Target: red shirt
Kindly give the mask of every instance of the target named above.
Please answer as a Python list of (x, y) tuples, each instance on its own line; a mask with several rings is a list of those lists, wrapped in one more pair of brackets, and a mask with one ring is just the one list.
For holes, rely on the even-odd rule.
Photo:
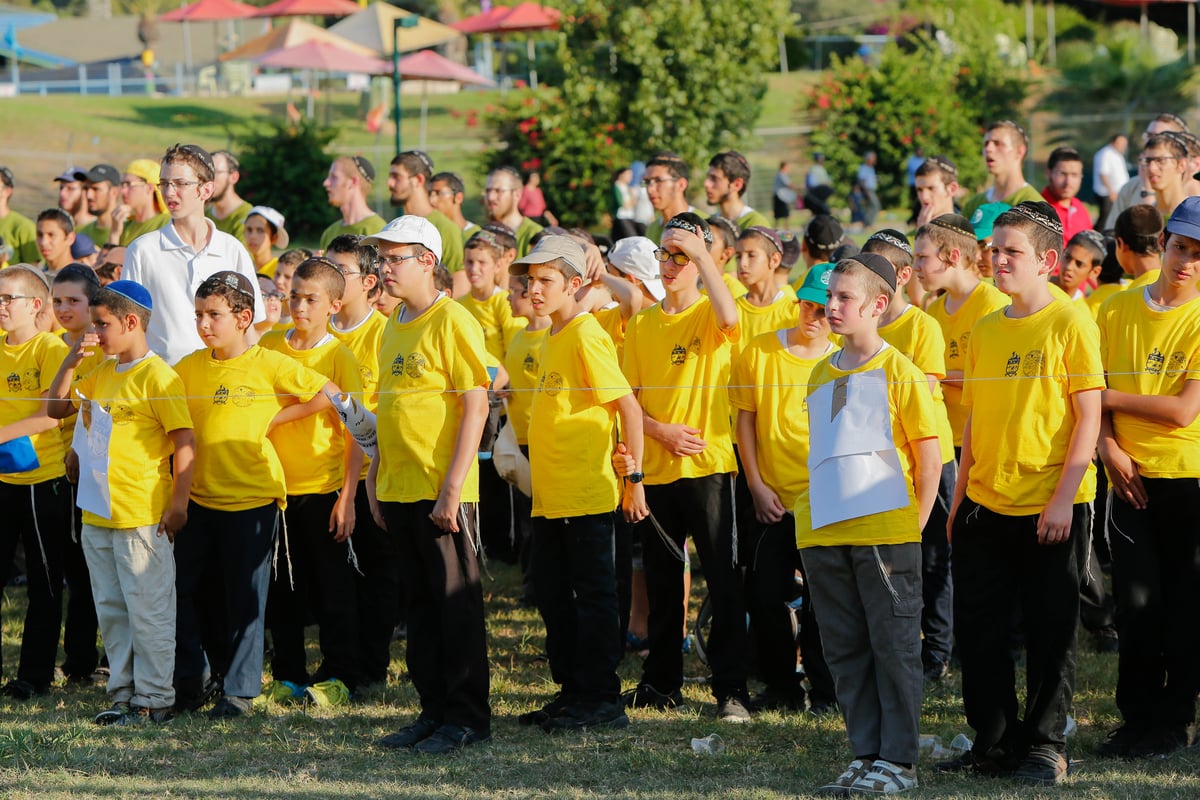
[(1061, 200), (1054, 195), (1051, 187), (1047, 186), (1042, 191), (1042, 196), (1054, 209), (1058, 215), (1063, 226), (1064, 246), (1076, 234), (1082, 231), (1092, 229), (1093, 225), (1087, 207), (1076, 197), (1071, 199), (1069, 207), (1065, 207), (1061, 204)]

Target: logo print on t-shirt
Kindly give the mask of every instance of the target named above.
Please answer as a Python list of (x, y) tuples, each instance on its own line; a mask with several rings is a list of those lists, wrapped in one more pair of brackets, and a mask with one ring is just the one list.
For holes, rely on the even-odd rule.
[(113, 424), (127, 424), (133, 421), (134, 417), (134, 413), (131, 407), (125, 404), (118, 404), (114, 405), (110, 404), (106, 409), (111, 415)]
[(40, 370), (36, 368), (30, 368), (23, 373), (22, 380), (22, 387), (27, 390), (37, 390), (40, 386)]
[(1014, 351), (1006, 362), (1005, 373), (1005, 377), (1015, 377), (1018, 375), (1021, 359), (1019, 355)]
[(1181, 351), (1176, 351), (1171, 355), (1168, 366), (1168, 371), (1173, 372), (1181, 371), (1185, 369), (1186, 359), (1186, 354)]
[(1145, 369), (1147, 373), (1154, 375), (1161, 374), (1164, 365), (1165, 359), (1164, 355), (1155, 347), (1147, 358)]
[(542, 374), (542, 376), (539, 387), (539, 391), (543, 391), (547, 396), (554, 397), (558, 395), (562, 390), (564, 383), (563, 379), (560, 373), (554, 372)]
[(527, 374), (534, 374), (537, 372), (538, 366), (537, 362), (532, 352), (526, 354), (522, 363), (523, 369)]
[(418, 379), (425, 373), (427, 365), (426, 359), (421, 355), (417, 353), (413, 353), (406, 358), (404, 367), (405, 373), (410, 379)]
[(672, 365), (681, 365), (685, 363), (687, 356), (687, 352), (683, 346), (676, 344), (672, 349), (670, 359)]
[(222, 384), (216, 391), (214, 395), (213, 402), (214, 405), (226, 405), (229, 397), (229, 390), (225, 387)]
[(364, 387), (374, 385), (374, 375), (373, 370), (369, 367), (364, 365), (360, 367), (360, 378)]
[(952, 339), (949, 343), (948, 348), (948, 358), (953, 359), (957, 359), (959, 356), (959, 350), (958, 346), (957, 341)]
[(960, 352), (964, 357), (968, 351), (968, 347), (970, 336), (970, 331), (961, 335), (959, 341), (959, 348)]
[(10, 392), (17, 393), (21, 391), (21, 380), (19, 374), (14, 372), (7, 375), (7, 387)]
[(238, 407), (248, 407), (254, 402), (255, 396), (253, 391), (250, 387), (244, 386), (238, 386), (232, 391), (231, 395), (232, 403)]
[(391, 375), (394, 377), (399, 377), (403, 375), (404, 371), (404, 364), (405, 358), (403, 354), (398, 354), (393, 361), (391, 367)]
[(1026, 377), (1031, 377), (1040, 375), (1045, 361), (1042, 351), (1038, 350), (1034, 350), (1029, 352), (1024, 356), (1023, 373)]

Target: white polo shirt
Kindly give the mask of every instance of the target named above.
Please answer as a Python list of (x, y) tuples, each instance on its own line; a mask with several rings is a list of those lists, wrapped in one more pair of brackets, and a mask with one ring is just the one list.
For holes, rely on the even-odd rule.
[(253, 262), (245, 247), (234, 237), (217, 230), (212, 220), (205, 218), (209, 233), (208, 243), (198, 253), (180, 238), (172, 222), (160, 229), (138, 237), (127, 248), (121, 278), (141, 283), (150, 293), (154, 305), (146, 336), (150, 349), (172, 365), (204, 345), (195, 328), (195, 293), (201, 283), (215, 273), (226, 270), (239, 272), (248, 278), (254, 293), (255, 323), (266, 318)]

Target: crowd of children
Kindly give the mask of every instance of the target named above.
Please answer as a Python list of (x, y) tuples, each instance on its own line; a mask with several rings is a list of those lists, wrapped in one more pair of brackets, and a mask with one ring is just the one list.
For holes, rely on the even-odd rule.
[[(45, 212), (37, 223), (44, 268), (19, 263), (0, 272), (0, 363), (8, 389), (0, 410), (0, 496), (10, 517), (0, 536), (5, 579), (19, 538), (25, 552), (29, 599), (17, 671), (1, 691), (19, 701), (47, 693), (54, 679), (66, 581), (65, 676), (84, 681), (98, 667), (97, 626), (110, 674), (98, 724), (160, 723), (206, 706), (213, 720), (249, 714), (261, 697), (336, 706), (388, 676), (393, 628), (406, 626), (406, 664), (421, 711), (378, 745), (443, 755), (491, 738), (490, 676), (481, 572), (484, 551), (507, 542), (544, 622), (553, 697), (517, 720), (548, 732), (629, 725), (626, 708), (680, 708), (690, 538), (701, 563), (713, 614), (706, 652), (719, 720), (745, 723), (759, 709), (842, 713), (854, 758), (823, 792), (897, 793), (916, 787), (922, 686), (944, 679), (956, 659), (974, 748), (937, 769), (1002, 774), (1046, 786), (1063, 780), (1080, 611), (1097, 584), (1092, 531), (1104, 530), (1111, 550), (1120, 649), (1117, 701), (1125, 723), (1103, 743), (1105, 755), (1158, 756), (1194, 742), (1200, 642), (1191, 632), (1200, 541), (1171, 509), (1199, 498), (1200, 426), (1200, 196), (1182, 199), (1166, 222), (1151, 205), (1119, 213), (1111, 241), (1087, 229), (1064, 240), (1062, 210), (1040, 200), (975, 203), (971, 219), (953, 212), (956, 171), (935, 155), (917, 170), (917, 195), (945, 207), (920, 213), (915, 237), (888, 228), (851, 247), (833, 217), (816, 216), (801, 237), (771, 229), (742, 201), (750, 167), (733, 151), (712, 158), (704, 188), (723, 214), (707, 218), (679, 206), (688, 166), (671, 153), (650, 161), (658, 240), (631, 236), (603, 253), (583, 231), (533, 231), (527, 247), (501, 222), (462, 232), (464, 294), (445, 263), (447, 226), (410, 212), (363, 234), (327, 230), (322, 255), (270, 253), (288, 242), (281, 214), (255, 206), (243, 218), (250, 251), (203, 216), (217, 177), (212, 156), (195, 145), (175, 145), (155, 167), (154, 195), (169, 220), (91, 267), (69, 261), (70, 214)], [(350, 157), (336, 161), (325, 186), (350, 206), (365, 166)], [(647, 651), (637, 685), (623, 695), (617, 670), (628, 635)], [(529, 485), (504, 483), (491, 462), (508, 447), (527, 462)], [(393, 186), (433, 172), (427, 155), (401, 154)], [(1027, 651), (1023, 715), (1014, 681), (1013, 640)], [(1093, 525), (1099, 462), (1110, 486), (1101, 525)], [(321, 661), (310, 670), (303, 632), (316, 623)], [(750, 696), (750, 652), (765, 691)], [(270, 682), (262, 684), (268, 632)]]

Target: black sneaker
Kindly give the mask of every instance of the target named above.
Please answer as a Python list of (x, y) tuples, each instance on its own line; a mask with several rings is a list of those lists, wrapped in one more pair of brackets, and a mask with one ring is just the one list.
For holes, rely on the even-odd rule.
[(1029, 783), (1049, 786), (1062, 783), (1065, 779), (1068, 769), (1068, 763), (1064, 755), (1051, 746), (1047, 745), (1034, 745), (1013, 773), (1012, 777), (1017, 780)]
[(1156, 726), (1145, 733), (1141, 739), (1130, 747), (1125, 755), (1130, 758), (1163, 758), (1175, 752), (1191, 747), (1196, 742), (1196, 728), (1194, 724), (1185, 725), (1164, 725)]
[(923, 667), (923, 676), (924, 682), (930, 684), (939, 682), (948, 676), (949, 672), (949, 668), (946, 662), (938, 660), (934, 660)]
[(571, 703), (560, 693), (553, 698), (549, 703), (538, 709), (520, 714), (517, 718), (518, 724), (522, 726), (544, 725), (549, 719), (567, 708)]
[(46, 694), (49, 690), (48, 686), (39, 687), (27, 681), (16, 679), (7, 682), (0, 690), (0, 694), (6, 697), (21, 701), (27, 701), (37, 696)]
[(176, 708), (185, 711), (194, 712), (202, 709), (222, 692), (222, 682), (215, 678), (210, 678), (202, 683), (194, 680), (179, 683), (176, 687)]
[(121, 726), (137, 726), (151, 724), (165, 724), (174, 719), (174, 709), (170, 707), (154, 709), (138, 706), (131, 706), (129, 711), (122, 715), (114, 724)]
[(1136, 722), (1127, 722), (1118, 728), (1110, 732), (1105, 739), (1097, 748), (1097, 754), (1106, 757), (1129, 757), (1132, 749), (1141, 745), (1148, 733), (1148, 729), (1145, 724)]
[(717, 707), (717, 719), (724, 722), (735, 723), (743, 723), (751, 721), (752, 717), (751, 713), (742, 697), (734, 695), (718, 700)]
[(660, 710), (679, 708), (683, 706), (684, 702), (681, 690), (676, 690), (669, 694), (661, 693), (649, 684), (641, 683), (634, 689), (623, 694), (622, 698), (626, 708), (648, 708)]
[(544, 721), (541, 726), (547, 733), (596, 728), (628, 728), (629, 720), (623, 704), (619, 701), (570, 704)]
[(438, 730), (439, 722), (427, 717), (420, 717), (412, 723), (380, 739), (376, 745), (390, 749), (411, 749)]
[(99, 713), (93, 718), (93, 722), (98, 725), (109, 725), (116, 724), (125, 714), (129, 713), (131, 707), (129, 703), (124, 701), (120, 701), (115, 703), (109, 708)]
[(748, 707), (751, 712), (768, 711), (789, 711), (802, 712), (806, 710), (806, 694), (803, 688), (787, 689), (779, 689), (768, 686), (765, 691), (754, 696), (750, 701)]
[(1106, 626), (1096, 631), (1094, 635), (1094, 641), (1096, 649), (1098, 653), (1119, 653), (1119, 636), (1117, 630), (1112, 626)]
[(983, 775), (994, 776), (1006, 776), (1011, 774), (1015, 766), (1001, 756), (979, 755), (970, 750), (963, 753), (956, 758), (935, 763), (934, 772), (946, 773), (972, 772)]
[(469, 727), (445, 724), (437, 728), (433, 734), (424, 739), (413, 747), (413, 752), (429, 755), (445, 755), (462, 749), (468, 746), (486, 742), (491, 739), (490, 733), (481, 733)]
[(250, 711), (252, 706), (252, 699), (223, 695), (207, 714), (208, 719), (216, 721), (241, 717)]

